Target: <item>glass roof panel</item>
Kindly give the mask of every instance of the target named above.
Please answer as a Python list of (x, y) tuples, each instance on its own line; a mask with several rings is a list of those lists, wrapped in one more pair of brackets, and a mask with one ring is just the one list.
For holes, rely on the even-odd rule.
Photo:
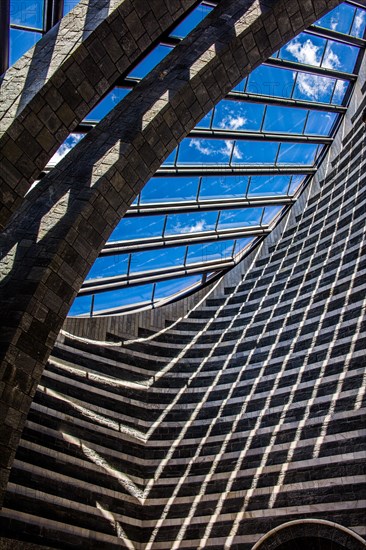
[(10, 65), (12, 65), (24, 54), (33, 46), (35, 45), (42, 36), (40, 33), (23, 30), (14, 29), (10, 29)]
[(198, 128), (210, 128), (211, 126), (212, 117), (213, 111), (210, 111), (207, 115), (202, 118), (197, 125)]
[(204, 212), (184, 214), (176, 214), (168, 215), (165, 232), (166, 235), (173, 235), (195, 233), (206, 231), (211, 231), (215, 229), (217, 217), (218, 215), (216, 211), (211, 212)]
[(284, 175), (286, 176), (252, 176), (251, 178), (248, 196), (263, 196), (282, 195), (286, 195), (289, 189), (291, 180), (291, 176)]
[(261, 65), (252, 72), (249, 77), (246, 89), (246, 92), (254, 94), (263, 95), (272, 97), (274, 96), (278, 97), (291, 98), (296, 72), (291, 70), (281, 68), (273, 67), (266, 65)]
[(131, 256), (130, 272), (152, 271), (166, 267), (183, 266), (186, 249), (185, 245), (178, 247), (174, 247), (163, 249), (145, 251), (133, 253)]
[(70, 11), (78, 4), (80, 0), (64, 0), (64, 8), (63, 12), (65, 16), (69, 11)]
[(85, 118), (86, 121), (99, 121), (115, 107), (130, 91), (127, 89), (119, 88), (115, 87), (112, 91), (107, 94), (98, 104)]
[(336, 113), (313, 111), (309, 111), (308, 117), (305, 130), (305, 134), (325, 135), (326, 136), (330, 135), (335, 122), (339, 118)]
[(282, 48), (280, 49), (279, 58), (281, 59), (298, 62), (313, 66), (320, 66), (322, 61), (323, 56), (326, 45), (326, 39), (317, 36), (301, 33)]
[(235, 256), (244, 251), (244, 249), (248, 247), (254, 240), (253, 236), (252, 238), (248, 238), (238, 239), (235, 241), (234, 254)]
[(197, 263), (202, 262), (207, 262), (215, 260), (230, 260), (232, 257), (234, 242), (233, 240), (227, 240), (205, 244), (193, 244), (188, 247), (187, 264)]
[(269, 105), (266, 110), (266, 114), (263, 131), (272, 132), (290, 133), (303, 134), (308, 111), (304, 109), (300, 109), (289, 107), (281, 107), (274, 105)]
[(339, 104), (337, 105), (343, 104), (344, 100), (345, 97), (350, 85), (347, 81), (341, 80), (338, 79), (335, 85), (334, 90), (334, 91), (331, 103), (334, 104)]
[(294, 175), (293, 177), (292, 175), (291, 183), (289, 191), (289, 194), (292, 195), (298, 190), (306, 178), (306, 176), (300, 175)]
[(171, 36), (180, 38), (184, 38), (194, 28), (212, 11), (211, 7), (204, 5), (199, 5), (186, 17), (182, 23), (181, 23), (172, 31)]
[(78, 316), (87, 314), (89, 315), (91, 311), (92, 299), (92, 295), (88, 295), (84, 296), (85, 295), (81, 296), (77, 296), (74, 301), (69, 311), (69, 316)]
[(84, 134), (78, 133), (74, 133), (69, 135), (69, 136), (63, 143), (56, 152), (50, 160), (49, 165), (53, 166), (57, 164), (61, 159), (65, 157), (68, 152), (84, 137)]
[(328, 41), (324, 57), (322, 64), (323, 67), (344, 72), (353, 73), (358, 55), (360, 50), (357, 47), (341, 43), (340, 42)]
[(366, 26), (366, 11), (362, 9), (357, 9), (352, 27), (350, 34), (356, 37), (360, 38), (364, 37)]
[(319, 146), (315, 144), (301, 143), (282, 143), (280, 149), (277, 162), (280, 164), (301, 164), (306, 166), (314, 164), (318, 152)]
[[(336, 79), (324, 76), (311, 74), (303, 72), (299, 72), (295, 84), (293, 98), (296, 99), (325, 103), (330, 103), (333, 97), (335, 100), (334, 90), (336, 83)], [(342, 99), (336, 103), (341, 103)]]
[(228, 163), (232, 152), (233, 142), (229, 140), (210, 139), (188, 138), (181, 142), (178, 154), (178, 164), (205, 164)]
[(278, 205), (274, 206), (266, 206), (264, 210), (263, 218), (262, 219), (262, 223), (265, 225), (269, 225), (274, 219), (281, 211), (282, 210), (282, 206)]
[(163, 163), (163, 165), (173, 165), (176, 163), (176, 159), (178, 151), (178, 148), (175, 148), (168, 156)]
[(154, 300), (158, 300), (166, 297), (167, 296), (172, 296), (185, 290), (192, 286), (197, 284), (201, 282), (202, 275), (196, 275), (173, 279), (166, 281), (157, 282), (154, 294)]
[(228, 210), (222, 211), (219, 219), (218, 229), (226, 229), (247, 227), (260, 225), (261, 220), (263, 212), (263, 208), (244, 208), (246, 209)]
[(244, 197), (246, 192), (249, 180), (249, 176), (225, 176), (217, 177), (203, 176), (199, 196), (200, 199), (207, 199), (237, 197)]
[(11, 0), (10, 5), (10, 23), (13, 24), (30, 27), (41, 30), (43, 29), (43, 20), (44, 0), (27, 0), (26, 2), (23, 0)]
[(134, 304), (149, 302), (151, 302), (153, 288), (153, 284), (148, 284), (144, 285), (141, 285), (129, 287), (111, 291), (106, 291), (95, 295), (94, 307), (93, 309), (95, 313), (112, 308), (120, 308)]
[(267, 142), (245, 141), (244, 142), (236, 141), (234, 152), (232, 156), (232, 164), (257, 164), (261, 165), (265, 164), (269, 165), (274, 164), (276, 159), (279, 145), (277, 142)]
[(198, 189), (199, 177), (164, 177), (166, 178), (153, 177), (145, 186), (141, 192), (140, 204), (143, 204), (159, 202), (164, 202), (184, 200), (192, 200), (196, 198)]
[(165, 219), (165, 215), (153, 216), (129, 218), (127, 217), (122, 219), (113, 232), (108, 240), (111, 242), (122, 240), (127, 240), (147, 238), (161, 235), (163, 228)]
[(85, 280), (96, 279), (101, 279), (107, 277), (114, 277), (114, 276), (126, 274), (128, 269), (128, 255), (124, 255), (120, 255), (110, 256), (105, 256), (97, 258), (94, 264), (88, 274)]
[(213, 121), (213, 127), (216, 128), (232, 130), (238, 130), (259, 131), (261, 127), (265, 107), (261, 104), (247, 104), (241, 101), (227, 100), (223, 100), (218, 103), (215, 109)]
[(169, 54), (172, 49), (171, 47), (164, 45), (158, 45), (154, 50), (143, 59), (129, 74), (130, 77), (139, 78), (143, 78), (147, 74), (163, 59)]
[(315, 25), (349, 35), (351, 28), (354, 19), (355, 11), (354, 7), (343, 3), (334, 9), (319, 20), (315, 24)]

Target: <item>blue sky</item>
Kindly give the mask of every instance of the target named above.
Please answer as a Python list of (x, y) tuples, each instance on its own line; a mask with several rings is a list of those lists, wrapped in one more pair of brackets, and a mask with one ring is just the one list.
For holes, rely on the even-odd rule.
[[(164, 165), (208, 167), (294, 165), (313, 166), (322, 150), (322, 145), (307, 143), (281, 142), (280, 134), (330, 136), (339, 116), (333, 112), (224, 99), (198, 123), (197, 128), (235, 132), (234, 139), (186, 138), (166, 160)], [(167, 204), (179, 201), (215, 201), (266, 196), (279, 197), (294, 194), (306, 177), (301, 175), (251, 176), (247, 175), (155, 177), (150, 180), (134, 203), (142, 206), (156, 203)], [(110, 242), (136, 240), (162, 236), (187, 235), (217, 230), (239, 230), (254, 226), (271, 224), (281, 212), (281, 204), (274, 206), (218, 210), (141, 217), (127, 217), (120, 222), (110, 237)], [(231, 259), (253, 243), (253, 239), (240, 237), (211, 243), (184, 245), (98, 258), (87, 279), (96, 279), (146, 271), (152, 273), (163, 268), (189, 266), (197, 263)], [(328, 104), (342, 104), (349, 85), (346, 79), (308, 73), (305, 69), (297, 71), (263, 64), (235, 87), (236, 92), (272, 97), (297, 99)], [(358, 48), (303, 32), (272, 57), (308, 65), (350, 73), (354, 72)], [(97, 294), (94, 300), (94, 312), (150, 300), (157, 300), (201, 282), (201, 274), (155, 283), (150, 283)], [(315, 24), (316, 25), (358, 37), (363, 36), (366, 24), (366, 11), (342, 4)], [(43, 22), (43, 0), (28, 0), (26, 11), (23, 0), (11, 0), (11, 23), (41, 30)], [(38, 31), (13, 29), (10, 36), (10, 62), (13, 63), (43, 36)], [(129, 89), (115, 88), (86, 117), (85, 121), (98, 122), (129, 93)], [(173, 49), (160, 44), (138, 65), (131, 71), (130, 78), (142, 78)], [(206, 6), (198, 6), (170, 35), (182, 38), (212, 10)], [(57, 163), (83, 136), (79, 134), (71, 134), (52, 159), (51, 165)], [(263, 132), (280, 135), (274, 141), (266, 142), (240, 138), (240, 132)], [(82, 314), (88, 312), (91, 305), (91, 296), (78, 297), (71, 309), (71, 314)], [(64, 14), (74, 7), (76, 0), (65, 0)]]

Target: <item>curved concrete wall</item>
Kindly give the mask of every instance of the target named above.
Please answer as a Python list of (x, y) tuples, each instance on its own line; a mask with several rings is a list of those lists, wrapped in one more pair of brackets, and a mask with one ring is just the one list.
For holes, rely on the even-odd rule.
[(187, 37), (116, 106), (27, 196), (0, 236), (0, 299), (2, 306), (0, 333), (1, 381), (0, 414), (4, 427), (1, 443), (0, 488), (4, 489), (27, 413), (45, 365), (73, 300), (88, 272), (110, 234), (135, 197), (165, 159), (201, 118), (245, 76), (291, 38), (338, 4), (341, 0), (306, 1), (292, 0), (285, 3), (281, 0), (222, 0), (195, 30)]
[[(218, 290), (164, 332), (152, 328), (165, 323), (161, 313), (148, 311), (137, 339), (124, 342), (123, 346), (92, 342), (64, 334), (56, 344), (36, 394), (14, 464), (1, 518), (2, 533), (10, 538), (24, 538), (53, 547), (173, 549), (197, 548), (249, 550), (265, 533), (288, 521), (309, 518), (334, 522), (364, 537), (366, 533), (364, 497), (365, 467), (364, 433), (365, 421), (365, 255), (365, 128), (361, 121), (365, 103), (364, 73), (356, 90), (350, 111), (316, 180), (277, 230), (278, 242), (271, 241), (249, 259), (253, 267), (235, 281), (231, 273)], [(124, 321), (115, 320), (116, 336), (125, 334)], [(100, 319), (100, 331), (106, 335), (110, 321)], [(71, 320), (65, 328), (83, 331), (84, 319), (79, 327)]]

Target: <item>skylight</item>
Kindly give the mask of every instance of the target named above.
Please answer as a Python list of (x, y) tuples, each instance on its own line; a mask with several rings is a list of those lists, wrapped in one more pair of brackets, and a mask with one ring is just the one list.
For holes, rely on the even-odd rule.
[[(366, 11), (354, 2), (345, 2), (283, 47), (265, 63), (240, 82), (212, 111), (205, 116), (167, 159), (141, 192), (114, 231), (89, 273), (83, 286), (70, 311), (70, 315), (93, 315), (123, 312), (127, 309), (157, 305), (201, 286), (235, 265), (259, 240), (269, 233), (286, 208), (290, 206), (317, 169), (332, 138), (348, 102), (365, 43)], [(215, 2), (202, 2), (122, 80), (104, 97), (60, 148), (50, 163), (49, 170), (102, 118), (128, 94), (129, 90), (172, 50), (176, 44), (213, 9)], [(23, 1), (11, 0), (10, 64), (18, 58), (47, 31), (45, 6), (49, 0), (32, 0), (22, 12)], [(74, 7), (76, 0), (65, 0), (63, 10), (64, 14)]]

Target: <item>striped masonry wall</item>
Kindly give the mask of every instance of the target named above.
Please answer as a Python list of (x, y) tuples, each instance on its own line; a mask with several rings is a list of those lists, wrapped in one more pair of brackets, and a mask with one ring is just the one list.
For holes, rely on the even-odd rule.
[(110, 319), (93, 320), (94, 331), (109, 342), (86, 340), (88, 319), (68, 320), (49, 360), (31, 408), (12, 471), (0, 519), (1, 536), (55, 548), (204, 549), (251, 549), (267, 532), (291, 520), (313, 519), (334, 522), (365, 538), (366, 533), (365, 508), (365, 325), (364, 321), (366, 268), (364, 251), (365, 231), (365, 129), (361, 116), (366, 105), (363, 69), (347, 116), (317, 178), (276, 231), (276, 235), (245, 262), (250, 268), (235, 281), (232, 273), (197, 307), (176, 306), (176, 315), (149, 312), (129, 317), (137, 337), (127, 338), (126, 318), (114, 318), (114, 335)]

